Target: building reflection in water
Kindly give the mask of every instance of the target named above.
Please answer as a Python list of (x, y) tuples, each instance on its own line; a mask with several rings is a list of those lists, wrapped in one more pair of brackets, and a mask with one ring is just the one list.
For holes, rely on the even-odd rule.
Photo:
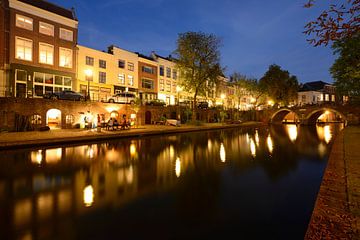
[(177, 177), (180, 177), (181, 171), (181, 162), (179, 157), (177, 157), (175, 165), (175, 172)]
[(221, 162), (225, 162), (226, 160), (226, 155), (225, 148), (223, 143), (221, 143), (220, 146), (220, 158)]
[(292, 142), (295, 142), (297, 138), (298, 134), (298, 126), (294, 124), (286, 124), (286, 128), (289, 138)]
[(84, 188), (83, 193), (83, 200), (84, 204), (86, 207), (90, 207), (93, 204), (94, 200), (94, 191), (92, 185), (88, 185)]
[(273, 145), (273, 141), (270, 135), (271, 134), (269, 134), (266, 141), (269, 152), (271, 155), (273, 152), (274, 146)]
[(254, 141), (251, 137), (250, 139), (250, 151), (253, 158), (257, 157), (256, 156), (256, 146)]
[[(240, 169), (251, 169), (255, 166), (264, 167), (266, 174), (282, 175), (295, 168), (301, 157), (293, 155), (295, 149), (309, 146), (297, 146), (301, 144), (309, 145), (307, 138), (290, 145), (289, 138), (293, 143), (298, 137), (298, 133), (305, 132), (305, 128), (300, 130), (294, 125), (286, 124), (283, 128), (282, 133), (272, 130), (270, 135), (267, 129), (230, 131), (186, 134), (168, 137), (160, 137), (156, 141), (149, 139), (130, 140), (60, 148), (32, 150), (22, 150), (22, 156), (26, 156), (23, 164), (19, 164), (17, 152), (13, 151), (13, 158), (0, 156), (0, 160), (14, 165), (12, 175), (6, 178), (0, 178), (0, 204), (7, 202), (4, 206), (10, 206), (7, 213), (0, 213), (0, 217), (10, 216), (9, 227), (4, 231), (18, 231), (21, 236), (39, 231), (45, 227), (41, 223), (54, 220), (53, 224), (57, 224), (63, 220), (87, 214), (93, 211), (108, 207), (120, 208), (135, 199), (140, 198), (161, 189), (175, 188), (179, 184), (188, 176), (197, 176), (197, 174), (188, 174), (197, 171), (204, 173), (209, 169), (222, 171), (218, 163), (219, 156), (221, 161)], [(328, 151), (328, 143), (334, 138), (334, 129), (330, 126), (318, 126), (313, 134), (305, 134), (299, 135), (299, 139), (319, 136), (314, 141), (314, 149), (309, 149), (324, 157)], [(262, 157), (266, 157), (270, 154), (277, 164), (286, 162), (285, 166), (280, 165), (270, 168), (267, 164), (263, 164)], [(54, 233), (49, 230), (50, 235), (43, 238), (51, 239)], [(19, 172), (15, 170), (20, 167)], [(280, 171), (275, 173), (271, 171)]]

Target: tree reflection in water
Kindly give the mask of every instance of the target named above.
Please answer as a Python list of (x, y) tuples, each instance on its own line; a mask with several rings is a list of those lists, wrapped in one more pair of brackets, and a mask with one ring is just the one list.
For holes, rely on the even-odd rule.
[[(0, 152), (0, 231), (6, 239), (37, 238), (80, 239), (78, 238), (103, 239), (121, 231), (121, 237), (134, 239), (152, 236), (162, 239), (170, 238), (175, 234), (181, 238), (189, 238), (187, 232), (193, 232), (190, 238), (238, 233), (240, 225), (244, 235), (253, 234), (254, 238), (262, 232), (251, 233), (252, 229), (260, 228), (273, 232), (278, 239), (301, 239), (306, 229), (326, 162), (329, 148), (337, 132), (342, 128), (338, 125), (328, 125), (308, 127), (292, 125), (281, 125), (268, 128), (255, 128), (212, 131), (104, 142), (93, 144)], [(161, 232), (157, 231), (161, 225)]]

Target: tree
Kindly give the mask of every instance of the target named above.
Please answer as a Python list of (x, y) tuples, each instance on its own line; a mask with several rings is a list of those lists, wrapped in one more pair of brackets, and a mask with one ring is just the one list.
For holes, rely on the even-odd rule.
[(230, 76), (231, 83), (233, 83), (235, 87), (235, 94), (237, 98), (238, 102), (238, 108), (242, 97), (251, 95), (255, 100), (253, 103), (255, 107), (256, 107), (262, 104), (261, 97), (264, 96), (264, 92), (260, 85), (259, 85), (257, 80), (253, 78), (250, 78), (245, 75), (240, 74), (240, 73), (235, 72)]
[(220, 54), (219, 50), (220, 44), (220, 39), (214, 35), (201, 32), (188, 32), (184, 33), (180, 33), (177, 42), (177, 48), (174, 53), (177, 59), (176, 65), (180, 72), (181, 76), (180, 85), (187, 91), (191, 92), (193, 95), (193, 120), (196, 120), (196, 107), (197, 97), (200, 95), (205, 95), (218, 81), (219, 76), (223, 75), (223, 70), (220, 66)]
[(339, 56), (331, 67), (330, 71), (332, 75), (335, 80), (334, 84), (339, 95), (349, 97), (350, 102), (360, 102), (360, 33), (350, 38), (344, 39), (340, 41), (336, 41), (333, 45), (334, 54), (338, 54)]
[[(325, 45), (325, 46), (334, 41), (349, 38), (360, 31), (360, 0), (341, 0), (342, 3), (334, 4), (330, 4), (329, 9), (323, 11), (320, 15), (316, 20), (311, 21), (305, 25), (305, 29), (304, 33), (309, 36), (312, 35), (313, 37), (307, 40), (314, 46)], [(316, 0), (309, 0), (303, 7), (310, 8), (315, 4)]]
[(282, 70), (280, 66), (274, 64), (270, 65), (268, 70), (262, 78), (261, 78), (259, 83), (262, 89), (264, 89), (268, 95), (274, 102), (274, 103), (286, 105), (293, 101), (297, 98), (298, 85), (297, 76), (291, 76), (288, 71)]

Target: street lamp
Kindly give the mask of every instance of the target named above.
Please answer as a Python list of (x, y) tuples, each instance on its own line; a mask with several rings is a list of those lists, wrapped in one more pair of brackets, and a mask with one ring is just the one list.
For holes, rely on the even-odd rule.
[(91, 79), (93, 75), (93, 71), (90, 69), (86, 69), (85, 72), (86, 78), (88, 82), (87, 92), (87, 96), (86, 98), (87, 100), (90, 99), (90, 79)]
[(176, 86), (177, 98), (177, 103), (179, 106), (180, 99), (179, 98), (179, 94), (182, 90), (182, 87), (178, 86)]
[(221, 94), (221, 96), (223, 108), (225, 108), (224, 104), (224, 100), (226, 96), (225, 94)]

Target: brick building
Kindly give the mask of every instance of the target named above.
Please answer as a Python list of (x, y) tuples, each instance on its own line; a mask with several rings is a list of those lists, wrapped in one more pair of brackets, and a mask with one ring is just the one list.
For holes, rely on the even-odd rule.
[(3, 72), (0, 85), (3, 89), (3, 96), (28, 97), (42, 97), (44, 93), (68, 89), (72, 89), (76, 74), (76, 53), (78, 21), (73, 10), (66, 9), (46, 1), (24, 0), (10, 0), (1, 2), (2, 4), (1, 17), (4, 21), (4, 26), (0, 25), (1, 31), (0, 51), (5, 53), (3, 58), (0, 62)]

